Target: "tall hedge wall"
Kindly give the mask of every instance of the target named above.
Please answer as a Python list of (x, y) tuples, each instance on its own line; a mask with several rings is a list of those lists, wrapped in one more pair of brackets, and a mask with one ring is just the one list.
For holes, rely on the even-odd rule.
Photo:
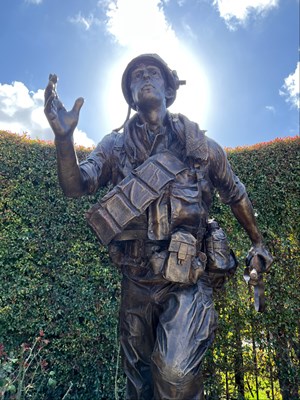
[[(117, 324), (120, 275), (110, 264), (105, 248), (100, 246), (86, 224), (82, 214), (104, 193), (81, 199), (65, 199), (57, 182), (55, 150), (52, 144), (31, 140), (26, 137), (0, 131), (1, 180), (0, 307), (0, 392), (4, 398), (71, 399), (122, 399), (124, 380), (119, 363)], [(214, 347), (208, 356), (205, 368), (207, 399), (259, 398), (250, 396), (264, 393), (269, 398), (297, 399), (299, 395), (299, 281), (299, 209), (300, 169), (299, 138), (297, 137), (240, 149), (229, 150), (228, 155), (235, 171), (245, 184), (257, 214), (257, 219), (270, 250), (275, 255), (275, 262), (266, 282), (268, 306), (264, 314), (254, 313), (252, 295), (243, 280), (243, 258), (249, 247), (249, 241), (230, 213), (227, 207), (215, 201), (212, 215), (218, 219), (226, 230), (242, 265), (236, 276), (216, 298), (220, 319), (219, 333)], [(86, 157), (87, 149), (79, 148), (79, 159)]]

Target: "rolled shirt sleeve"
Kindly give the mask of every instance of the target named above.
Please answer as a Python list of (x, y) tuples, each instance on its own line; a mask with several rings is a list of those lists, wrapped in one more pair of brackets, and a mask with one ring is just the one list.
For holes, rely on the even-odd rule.
[(245, 196), (246, 192), (245, 186), (233, 172), (228, 160), (225, 152), (220, 145), (218, 145), (214, 140), (208, 138), (209, 154), (209, 172), (211, 181), (213, 185), (216, 189), (220, 196), (222, 202), (226, 204), (230, 205), (241, 200)]
[(110, 181), (112, 168), (114, 139), (115, 133), (113, 132), (105, 137), (89, 155), (86, 160), (79, 164), (80, 170), (84, 181), (84, 185), (86, 189), (86, 194), (93, 194), (102, 186), (106, 185)]

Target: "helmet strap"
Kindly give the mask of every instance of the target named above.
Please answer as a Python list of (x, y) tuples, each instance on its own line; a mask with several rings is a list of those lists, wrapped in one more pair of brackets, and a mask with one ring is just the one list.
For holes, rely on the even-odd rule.
[(129, 120), (131, 112), (131, 107), (129, 104), (126, 118), (124, 122), (119, 128), (115, 129), (113, 129), (113, 131), (118, 132), (122, 129), (128, 120)]

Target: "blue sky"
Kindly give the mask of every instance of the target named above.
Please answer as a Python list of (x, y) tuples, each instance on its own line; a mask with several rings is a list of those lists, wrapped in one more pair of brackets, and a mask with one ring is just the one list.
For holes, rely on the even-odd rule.
[(129, 61), (139, 54), (147, 52), (157, 53), (166, 60), (170, 67), (178, 72), (179, 78), (187, 80), (187, 85), (178, 90), (176, 101), (170, 110), (182, 113), (195, 121), (223, 146), (233, 147), (267, 141), (277, 138), (299, 134), (299, 0), (0, 0), (0, 44), (1, 51), (0, 74), (0, 129), (7, 129), (17, 133), (26, 132), (34, 138), (53, 140), (53, 135), (43, 114), (43, 90), (47, 82), (49, 73), (55, 73), (59, 76), (58, 93), (67, 108), (71, 108), (75, 99), (82, 95), (85, 99), (75, 139), (76, 143), (86, 145), (96, 144), (103, 136), (122, 124), (126, 116), (127, 106), (123, 98), (120, 85), (122, 72)]

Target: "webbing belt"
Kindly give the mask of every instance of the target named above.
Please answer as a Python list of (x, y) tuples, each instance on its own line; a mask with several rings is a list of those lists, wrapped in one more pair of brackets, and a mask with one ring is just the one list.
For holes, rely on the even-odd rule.
[(135, 169), (108, 193), (86, 213), (86, 217), (87, 221), (96, 234), (100, 242), (105, 245), (109, 244), (114, 238), (124, 230), (133, 219), (139, 216), (148, 208), (151, 203), (159, 197), (164, 187), (176, 177), (180, 172), (188, 168), (169, 151), (164, 152), (151, 156), (141, 165)]

